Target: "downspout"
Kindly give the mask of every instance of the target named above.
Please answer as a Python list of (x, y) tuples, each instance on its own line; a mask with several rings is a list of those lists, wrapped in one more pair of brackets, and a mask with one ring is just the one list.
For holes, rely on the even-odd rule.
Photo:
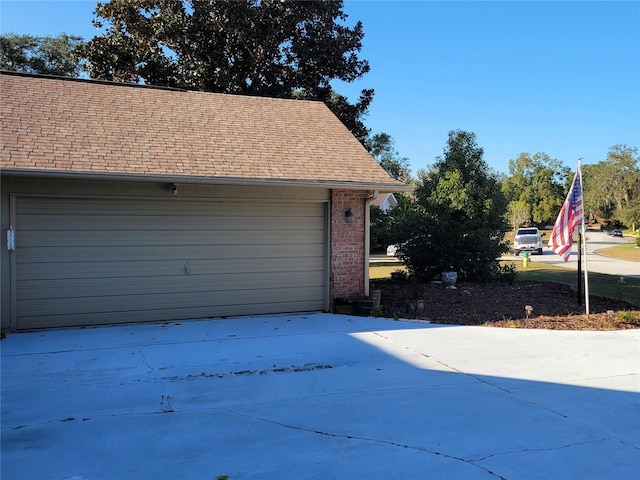
[(379, 191), (375, 190), (365, 201), (365, 216), (364, 220), (365, 224), (364, 253), (364, 295), (369, 297), (370, 289), (369, 281), (370, 245), (370, 204), (379, 196)]

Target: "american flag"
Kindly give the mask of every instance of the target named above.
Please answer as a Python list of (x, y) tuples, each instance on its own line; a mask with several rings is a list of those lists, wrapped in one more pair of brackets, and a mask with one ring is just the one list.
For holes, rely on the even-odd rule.
[(548, 245), (553, 251), (559, 255), (567, 262), (570, 256), (572, 247), (575, 228), (581, 224), (583, 220), (583, 198), (580, 166), (578, 166), (571, 188), (566, 198), (552, 230)]

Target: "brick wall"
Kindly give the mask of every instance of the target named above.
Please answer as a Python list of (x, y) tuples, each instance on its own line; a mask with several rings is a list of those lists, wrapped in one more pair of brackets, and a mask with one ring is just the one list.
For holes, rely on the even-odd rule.
[[(332, 303), (335, 298), (361, 295), (364, 293), (365, 201), (371, 193), (367, 191), (333, 190), (331, 201), (331, 281), (330, 294)], [(353, 215), (350, 222), (345, 221), (345, 213), (349, 208)]]

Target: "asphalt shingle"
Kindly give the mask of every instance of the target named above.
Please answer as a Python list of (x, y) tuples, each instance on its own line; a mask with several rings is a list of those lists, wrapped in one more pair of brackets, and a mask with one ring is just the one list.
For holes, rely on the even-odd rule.
[(184, 177), (325, 183), (342, 183), (403, 190), (406, 186), (392, 179), (323, 103), (318, 102), (220, 94), (18, 74), (3, 72), (0, 77), (2, 132), (1, 168), (6, 171), (28, 171)]

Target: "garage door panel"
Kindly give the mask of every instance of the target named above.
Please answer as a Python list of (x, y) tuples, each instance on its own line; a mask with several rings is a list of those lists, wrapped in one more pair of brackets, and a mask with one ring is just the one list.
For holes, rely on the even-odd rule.
[(191, 307), (208, 307), (208, 312), (214, 312), (214, 306), (218, 306), (259, 303), (274, 303), (285, 302), (293, 298), (300, 300), (322, 300), (317, 297), (317, 289), (313, 286), (309, 287), (292, 285), (287, 287), (252, 289), (244, 289), (229, 296), (230, 289), (206, 291), (172, 292), (159, 294), (142, 294), (130, 293), (126, 295), (118, 295), (115, 299), (110, 296), (97, 296), (79, 297), (72, 299), (66, 298), (44, 299), (32, 299), (24, 307), (22, 313), (26, 316), (36, 316), (46, 308), (47, 315), (83, 314), (90, 316), (95, 313), (103, 313), (107, 311), (117, 311), (127, 315), (140, 310), (173, 308), (177, 305), (183, 305)]
[(160, 199), (138, 201), (134, 199), (18, 198), (16, 204), (16, 323), (18, 329), (142, 321), (154, 321), (212, 316), (316, 310), (326, 308), (326, 206), (322, 203), (263, 203), (257, 204), (198, 200)]
[(93, 261), (98, 257), (103, 261), (155, 261), (159, 256), (165, 260), (222, 260), (230, 258), (246, 258), (247, 252), (245, 245), (253, 245), (251, 256), (260, 259), (266, 256), (273, 258), (281, 258), (307, 256), (324, 256), (323, 234), (295, 236), (300, 243), (292, 244), (290, 235), (285, 232), (280, 232), (276, 235), (263, 235), (258, 243), (254, 240), (253, 244), (246, 240), (233, 243), (231, 239), (222, 241), (217, 235), (218, 245), (169, 245), (123, 246), (103, 246), (97, 247), (75, 246), (51, 246), (45, 250), (37, 247), (26, 247), (21, 243), (21, 262), (26, 263), (60, 263)]
[[(219, 200), (200, 200), (179, 198), (173, 199), (160, 198), (156, 199), (98, 199), (52, 198), (44, 199), (37, 197), (21, 197), (20, 202), (20, 213), (25, 217), (25, 221), (29, 221), (29, 217), (34, 215), (53, 216), (67, 215), (74, 216), (99, 216), (105, 218), (126, 215), (133, 215), (139, 217), (157, 217), (172, 216), (187, 217), (192, 216), (235, 217), (247, 215), (262, 217), (272, 216), (278, 218), (290, 216), (322, 216), (317, 207), (319, 203), (302, 203), (268, 202), (260, 203), (237, 200), (231, 202)], [(162, 205), (162, 211), (158, 209), (159, 201)]]
[(115, 261), (85, 262), (43, 262), (30, 265), (24, 264), (17, 276), (18, 282), (33, 280), (50, 280), (79, 279), (88, 280), (94, 278), (114, 277), (119, 278), (176, 277), (211, 274), (224, 275), (231, 273), (241, 273), (249, 275), (286, 271), (299, 272), (324, 269), (324, 257), (321, 252), (322, 248), (316, 245), (316, 248), (298, 248), (296, 252), (283, 252), (281, 256), (237, 258), (232, 257), (202, 260), (195, 258), (180, 260)]
[[(149, 308), (144, 310), (132, 312), (114, 312), (94, 313), (89, 316), (85, 313), (73, 315), (53, 315), (45, 317), (37, 316), (23, 316), (23, 325), (29, 325), (29, 329), (49, 328), (53, 325), (105, 325), (117, 323), (151, 322), (184, 320), (259, 314), (273, 314), (291, 311), (295, 312), (320, 310), (324, 308), (319, 301), (315, 307), (309, 308), (310, 302), (306, 299), (288, 299), (287, 301), (266, 303), (262, 302), (245, 304), (239, 310), (237, 305), (221, 305), (214, 308), (208, 307), (183, 307), (175, 309), (168, 308), (158, 309)], [(123, 318), (127, 318), (126, 322)]]
[[(191, 275), (174, 278), (167, 277), (164, 282), (158, 281), (158, 277), (127, 277), (80, 279), (74, 284), (67, 282), (62, 286), (57, 280), (50, 280), (40, 279), (20, 282), (20, 286), (16, 291), (17, 300), (33, 300), (53, 298), (60, 299), (74, 299), (92, 296), (97, 297), (96, 292), (105, 292), (105, 296), (182, 293), (201, 291), (232, 291), (246, 287), (246, 279), (243, 273), (228, 273), (224, 275)], [(265, 286), (276, 284), (278, 288), (307, 287), (316, 285), (318, 275), (323, 271), (322, 266), (318, 261), (318, 268), (314, 270), (307, 269), (296, 272), (286, 271), (260, 272), (251, 274), (256, 282), (262, 282)]]
[[(86, 215), (78, 216), (66, 215), (31, 215), (23, 219), (21, 227), (22, 231), (47, 229), (53, 232), (60, 229), (82, 231), (105, 230), (105, 223), (115, 228), (128, 231), (166, 231), (168, 224), (174, 230), (215, 231), (235, 231), (242, 230), (249, 231), (256, 230), (260, 231), (273, 229), (275, 219), (282, 218), (273, 215), (267, 216), (237, 216), (217, 217), (212, 215), (192, 216), (177, 215), (173, 216), (152, 216), (148, 217), (127, 215), (109, 216)], [(291, 231), (300, 231), (316, 228), (312, 217), (299, 215), (295, 216), (291, 215), (286, 217)]]
[(237, 245), (287, 244), (311, 242), (316, 243), (324, 241), (324, 232), (320, 230), (297, 231), (293, 229), (287, 231), (279, 230), (257, 230), (235, 231), (213, 230), (209, 231), (177, 229), (158, 231), (128, 231), (120, 229), (112, 229), (92, 232), (79, 230), (51, 231), (46, 232), (40, 231), (29, 232), (21, 229), (16, 235), (16, 241), (20, 243), (21, 248), (40, 247), (83, 247), (90, 243), (92, 247), (99, 248), (112, 246), (131, 247), (142, 246), (146, 247), (167, 246)]

